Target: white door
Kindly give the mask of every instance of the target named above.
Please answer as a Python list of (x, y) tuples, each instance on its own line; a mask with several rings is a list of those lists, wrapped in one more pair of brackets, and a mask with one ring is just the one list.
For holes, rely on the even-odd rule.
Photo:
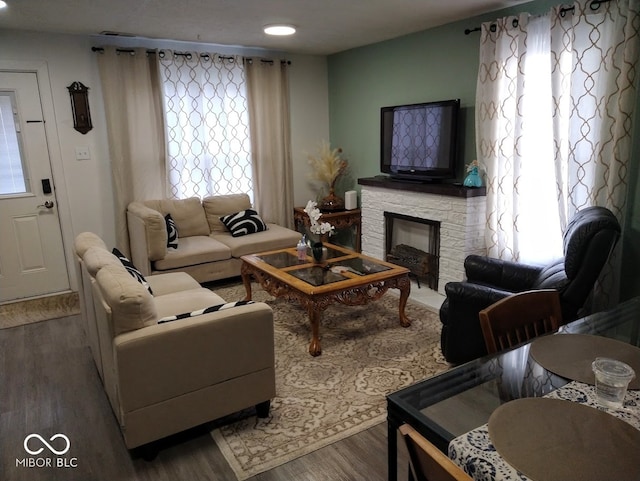
[(0, 72), (0, 302), (66, 291), (70, 286), (66, 264), (47, 142), (36, 73), (22, 72)]

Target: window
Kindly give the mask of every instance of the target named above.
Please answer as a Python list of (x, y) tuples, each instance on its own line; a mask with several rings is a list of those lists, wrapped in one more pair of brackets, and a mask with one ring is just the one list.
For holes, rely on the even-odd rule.
[(8, 92), (0, 92), (0, 195), (16, 194), (20, 194), (28, 192), (28, 182), (25, 175), (25, 170), (21, 154), (21, 144), (19, 126), (16, 122), (16, 114), (17, 110), (14, 93)]
[(171, 196), (175, 198), (200, 197), (238, 193), (247, 193), (253, 202), (252, 189), (251, 149), (245, 74), (241, 58), (207, 54), (175, 53), (165, 51), (159, 60), (163, 85), (167, 135), (168, 181)]
[(566, 7), (557, 4), (547, 15), (535, 16), (523, 13), (516, 17), (505, 17), (482, 25), (479, 72), (476, 92), (476, 143), (479, 161), (487, 168), (487, 248), (489, 256), (530, 263), (544, 263), (563, 254), (562, 235), (570, 219), (582, 208), (593, 205), (605, 206), (622, 219), (626, 196), (631, 146), (631, 127), (636, 103), (635, 91), (638, 44), (637, 23), (640, 13), (625, 2), (589, 2)]

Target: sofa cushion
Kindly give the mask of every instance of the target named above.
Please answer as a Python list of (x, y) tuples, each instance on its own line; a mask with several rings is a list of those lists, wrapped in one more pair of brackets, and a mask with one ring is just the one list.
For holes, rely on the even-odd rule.
[(192, 236), (190, 237), (182, 237), (180, 243), (180, 248), (175, 250), (168, 250), (165, 258), (154, 262), (154, 270), (159, 271), (177, 269), (188, 266), (224, 260), (231, 258), (231, 251), (229, 247), (208, 236)]
[(82, 258), (88, 273), (95, 278), (98, 271), (106, 265), (122, 265), (119, 259), (109, 251), (98, 246), (94, 246), (87, 249), (87, 250)]
[(224, 244), (230, 248), (233, 257), (238, 258), (244, 255), (257, 253), (272, 250), (295, 247), (300, 239), (301, 234), (297, 232), (275, 224), (267, 223), (268, 230), (247, 236), (239, 237), (233, 237), (230, 232), (212, 234), (211, 237)]
[(178, 248), (178, 231), (175, 223), (170, 213), (165, 215), (165, 221), (167, 233), (167, 248)]
[(220, 219), (233, 237), (240, 237), (246, 235), (264, 231), (268, 229), (266, 224), (260, 217), (256, 211), (252, 209), (247, 209), (221, 217)]
[(94, 233), (90, 232), (84, 232), (77, 235), (74, 241), (74, 248), (77, 255), (82, 258), (85, 254), (88, 249), (95, 246), (99, 247), (105, 250), (108, 250), (106, 245), (102, 239)]
[(116, 248), (113, 248), (112, 252), (114, 256), (118, 258), (128, 273), (149, 291), (149, 293), (153, 295), (153, 292), (151, 288), (143, 274), (139, 271), (129, 259)]
[(224, 299), (210, 290), (202, 287), (168, 294), (154, 298), (156, 310), (159, 318), (163, 318), (201, 309), (214, 305), (227, 303)]
[(153, 297), (145, 287), (134, 279), (122, 265), (106, 265), (97, 272), (96, 279), (104, 300), (111, 309), (111, 316), (115, 335), (125, 332), (142, 328), (148, 325), (155, 324), (158, 318)]
[(147, 281), (153, 290), (155, 297), (177, 292), (193, 289), (197, 289), (201, 287), (199, 283), (191, 276), (184, 272), (171, 272), (169, 273), (163, 273), (147, 276)]
[(221, 233), (228, 231), (220, 219), (220, 217), (235, 213), (252, 207), (248, 194), (231, 194), (229, 195), (223, 195), (207, 197), (203, 199), (202, 203), (206, 216), (209, 227), (211, 233)]
[(156, 210), (164, 215), (170, 214), (174, 221), (180, 234), (181, 238), (185, 237), (209, 234), (209, 226), (200, 199), (196, 197), (185, 199), (170, 199), (152, 200), (144, 201), (144, 204), (151, 208)]

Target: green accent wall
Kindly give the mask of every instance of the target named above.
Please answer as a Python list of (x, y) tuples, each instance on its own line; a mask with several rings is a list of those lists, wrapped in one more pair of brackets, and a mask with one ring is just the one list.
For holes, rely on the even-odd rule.
[(460, 27), (445, 26), (380, 44), (353, 50), (329, 57), (329, 92), (330, 136), (332, 145), (342, 147), (352, 170), (362, 177), (379, 174), (380, 142), (380, 107), (459, 98), (461, 102), (461, 128), (464, 140), (461, 145), (461, 157), (467, 162), (474, 159), (473, 125), (477, 64), (477, 33), (466, 36)]
[[(465, 35), (464, 30), (477, 27), (483, 22), (522, 12), (540, 14), (549, 11), (558, 1), (539, 0), (383, 42), (345, 51), (328, 57), (330, 139), (333, 147), (341, 147), (350, 164), (350, 176), (338, 184), (338, 191), (358, 189), (357, 178), (380, 175), (379, 165), (380, 107), (387, 106), (459, 98), (462, 109), (460, 157), (458, 167), (458, 182), (464, 179), (464, 166), (475, 158), (474, 110), (478, 63), (479, 31)], [(623, 299), (640, 294), (640, 277), (637, 273), (640, 262), (640, 222), (640, 207), (636, 194), (640, 189), (638, 162), (634, 161), (630, 173), (627, 222), (623, 237), (624, 257), (621, 291)], [(634, 138), (634, 159), (640, 159), (640, 135), (636, 126)]]
[(464, 165), (476, 158), (474, 131), (475, 99), (480, 31), (465, 35), (464, 30), (479, 27), (482, 22), (508, 15), (516, 15), (521, 12), (543, 13), (558, 2), (540, 0), (534, 2), (449, 24), (379, 43), (345, 51), (328, 57), (330, 136), (332, 145), (342, 147), (355, 179), (380, 174), (379, 165), (380, 108), (386, 106), (459, 98), (461, 102), (461, 134), (463, 140), (460, 145), (459, 180), (464, 178)]

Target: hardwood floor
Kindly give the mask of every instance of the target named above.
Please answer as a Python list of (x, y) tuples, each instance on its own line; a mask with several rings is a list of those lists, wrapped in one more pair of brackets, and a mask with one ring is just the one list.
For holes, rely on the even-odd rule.
[[(5, 481), (103, 481), (138, 480), (142, 481), (211, 480), (237, 480), (209, 433), (213, 425), (204, 425), (161, 441), (159, 453), (155, 460), (148, 462), (125, 448), (117, 423), (103, 389), (86, 341), (80, 316), (73, 316), (0, 330), (0, 480)], [(264, 473), (251, 477), (250, 481), (305, 481), (352, 480), (383, 481), (387, 479), (386, 423), (382, 424)], [(33, 433), (41, 434), (46, 440), (56, 433), (62, 433), (70, 439), (70, 450), (62, 458), (67, 460), (67, 467), (30, 467), (23, 464), (28, 456), (46, 464), (48, 449), (33, 457), (26, 453), (23, 443), (26, 436)], [(398, 479), (407, 479), (407, 456), (404, 451), (400, 453)], [(34, 451), (44, 446), (38, 439), (32, 439), (28, 447)], [(49, 443), (59, 451), (64, 448), (64, 441), (58, 439)]]

